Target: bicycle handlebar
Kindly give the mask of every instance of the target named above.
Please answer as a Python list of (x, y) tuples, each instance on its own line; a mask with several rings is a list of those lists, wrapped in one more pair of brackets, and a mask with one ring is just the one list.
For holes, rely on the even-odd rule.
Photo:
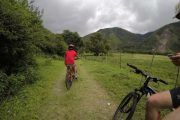
[(160, 79), (161, 80), (157, 80), (160, 82), (164, 84), (168, 85), (168, 82), (165, 81)]
[(141, 70), (137, 68), (137, 67), (127, 63), (127, 67), (128, 66), (134, 69), (136, 71), (133, 71), (137, 74), (141, 74), (146, 77), (147, 77), (147, 74), (145, 73)]
[(169, 84), (165, 81), (151, 76), (146, 73), (135, 66), (127, 63), (127, 67), (128, 66), (134, 69), (135, 70), (134, 73), (143, 75), (144, 77), (148, 77), (154, 81), (152, 82), (157, 82), (155, 83), (160, 82), (164, 84), (168, 85)]

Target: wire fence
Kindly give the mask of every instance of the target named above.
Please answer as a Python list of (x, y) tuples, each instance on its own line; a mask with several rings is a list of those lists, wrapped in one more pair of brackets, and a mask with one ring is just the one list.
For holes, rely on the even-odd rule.
[[(166, 80), (170, 81), (171, 84), (175, 84), (175, 82), (177, 75), (177, 67), (174, 65), (172, 63), (167, 56), (159, 55), (140, 54), (130, 53), (124, 53), (118, 52), (116, 53), (110, 53), (109, 55), (101, 56), (95, 56), (88, 54), (83, 56), (84, 59), (93, 61), (100, 62), (103, 64), (105, 64), (115, 66), (121, 68), (119, 69), (124, 69), (128, 68), (127, 65), (127, 63), (129, 63), (139, 67), (140, 68), (154, 75)], [(179, 87), (179, 79), (177, 83)]]

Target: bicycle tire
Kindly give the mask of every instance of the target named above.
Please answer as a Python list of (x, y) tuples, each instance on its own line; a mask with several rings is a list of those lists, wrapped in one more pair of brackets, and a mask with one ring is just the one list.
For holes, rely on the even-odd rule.
[(66, 75), (66, 81), (65, 82), (67, 90), (69, 90), (71, 88), (72, 84), (72, 80), (70, 79), (72, 79), (70, 75), (70, 78), (69, 75)]
[[(113, 120), (131, 120), (132, 117), (135, 111), (136, 106), (138, 101), (138, 94), (134, 92), (132, 92), (130, 93), (124, 97), (124, 98), (119, 105), (115, 112), (114, 117), (113, 115)], [(130, 103), (132, 102), (132, 103), (129, 107), (128, 104)], [(123, 118), (124, 114), (125, 116), (127, 117)]]
[(65, 82), (67, 90), (69, 90), (71, 88), (72, 84), (73, 83), (69, 80), (65, 80), (67, 81)]

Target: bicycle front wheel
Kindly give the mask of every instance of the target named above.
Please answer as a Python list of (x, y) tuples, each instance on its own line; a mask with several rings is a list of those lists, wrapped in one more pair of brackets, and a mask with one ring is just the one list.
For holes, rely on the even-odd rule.
[(138, 94), (134, 92), (129, 93), (123, 100), (122, 100), (115, 113), (113, 117), (113, 120), (131, 120), (132, 117), (134, 113), (138, 100)]

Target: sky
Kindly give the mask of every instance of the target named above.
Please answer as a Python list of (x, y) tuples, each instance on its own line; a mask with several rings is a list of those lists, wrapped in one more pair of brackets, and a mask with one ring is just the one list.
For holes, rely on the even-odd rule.
[(84, 36), (88, 34), (104, 28), (118, 27), (122, 28), (134, 33), (138, 33), (142, 34), (153, 31), (165, 25), (174, 22), (178, 22), (173, 17), (175, 13), (175, 6), (180, 0), (35, 0), (34, 5), (39, 7), (39, 9), (44, 11), (42, 18), (43, 20), (43, 25), (52, 32), (57, 33), (61, 33), (65, 30), (69, 30), (73, 32), (78, 32), (80, 36)]

